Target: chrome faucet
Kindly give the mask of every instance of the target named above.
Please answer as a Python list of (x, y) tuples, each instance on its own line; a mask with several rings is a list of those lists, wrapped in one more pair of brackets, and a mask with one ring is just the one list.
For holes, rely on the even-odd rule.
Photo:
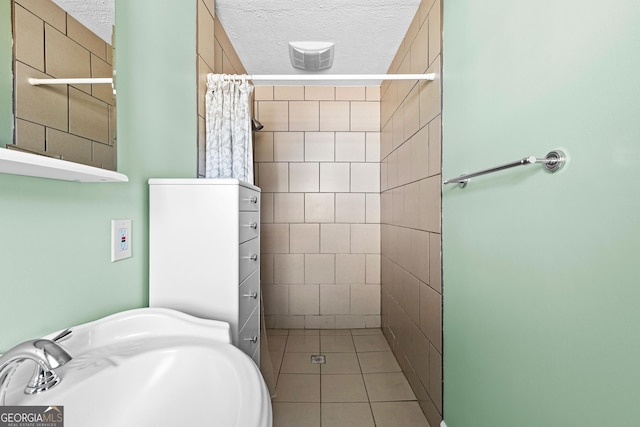
[(25, 394), (36, 394), (50, 389), (59, 383), (62, 380), (54, 370), (71, 360), (72, 358), (67, 351), (54, 341), (47, 339), (37, 339), (24, 342), (12, 348), (0, 357), (0, 404), (3, 404), (4, 394), (9, 381), (12, 375), (20, 364), (26, 360), (33, 360), (36, 364), (36, 368), (34, 374), (24, 390)]

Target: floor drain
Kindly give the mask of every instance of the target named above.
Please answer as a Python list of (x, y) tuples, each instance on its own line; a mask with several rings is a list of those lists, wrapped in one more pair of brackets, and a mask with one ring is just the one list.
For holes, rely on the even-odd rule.
[(311, 355), (311, 363), (314, 364), (325, 364), (326, 362), (326, 356), (324, 355)]

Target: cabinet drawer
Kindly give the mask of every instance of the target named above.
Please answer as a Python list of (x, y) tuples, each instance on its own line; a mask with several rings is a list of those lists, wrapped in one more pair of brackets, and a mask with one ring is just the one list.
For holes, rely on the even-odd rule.
[(259, 309), (256, 307), (247, 322), (238, 334), (238, 347), (244, 352), (250, 356), (252, 356), (257, 348), (259, 348), (260, 343), (259, 330)]
[(241, 328), (246, 322), (250, 315), (258, 305), (260, 293), (259, 291), (260, 283), (258, 271), (254, 271), (239, 287), (239, 312), (238, 327)]
[(245, 242), (259, 236), (260, 230), (259, 231), (260, 225), (259, 212), (239, 212), (239, 237), (240, 243)]
[(254, 239), (243, 243), (239, 247), (239, 282), (242, 283), (249, 275), (252, 272), (258, 267), (260, 260), (259, 251), (260, 253), (260, 239)]
[(260, 211), (260, 193), (254, 190), (241, 186), (239, 188), (239, 211)]

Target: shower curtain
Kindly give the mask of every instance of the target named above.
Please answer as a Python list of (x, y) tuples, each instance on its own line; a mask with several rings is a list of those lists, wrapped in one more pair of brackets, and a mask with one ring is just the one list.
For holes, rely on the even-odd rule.
[(235, 178), (253, 184), (253, 164), (252, 133), (250, 107), (250, 101), (253, 85), (247, 82), (244, 76), (240, 77), (216, 74), (209, 74), (207, 83), (206, 104), (206, 151), (205, 178)]

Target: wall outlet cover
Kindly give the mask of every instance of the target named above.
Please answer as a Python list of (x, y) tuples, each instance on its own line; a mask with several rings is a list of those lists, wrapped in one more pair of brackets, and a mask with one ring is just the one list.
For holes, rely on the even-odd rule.
[(114, 262), (131, 257), (131, 246), (132, 248), (131, 239), (132, 234), (131, 231), (131, 219), (125, 219), (123, 220), (111, 220), (111, 261)]

